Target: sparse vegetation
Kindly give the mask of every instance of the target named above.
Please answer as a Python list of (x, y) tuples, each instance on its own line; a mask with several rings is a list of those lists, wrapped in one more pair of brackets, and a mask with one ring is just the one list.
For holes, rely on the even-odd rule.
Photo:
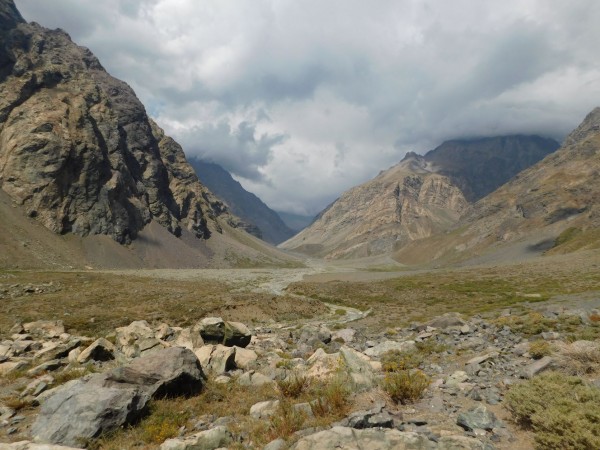
[(552, 348), (550, 344), (546, 341), (542, 340), (536, 340), (530, 344), (529, 350), (529, 354), (535, 359), (540, 359), (551, 354), (552, 354)]
[(315, 385), (311, 391), (312, 394), (315, 398), (311, 405), (312, 411), (314, 415), (321, 418), (326, 417), (336, 420), (342, 417), (348, 412), (349, 402), (349, 398), (351, 393), (348, 380), (343, 375), (337, 375), (327, 382)]
[(382, 382), (382, 389), (389, 395), (391, 399), (397, 403), (406, 404), (414, 401), (420, 398), (431, 382), (428, 376), (421, 371), (417, 369), (411, 370), (403, 370), (387, 373)]
[(391, 350), (384, 353), (381, 358), (382, 367), (385, 372), (397, 372), (405, 370), (409, 370), (417, 368), (423, 362), (423, 355), (416, 351), (407, 351)]
[(600, 389), (586, 383), (583, 379), (558, 373), (545, 373), (530, 380), (512, 387), (506, 397), (507, 407), (517, 422), (521, 426), (534, 432), (537, 449), (561, 449), (574, 450), (587, 449), (591, 450), (600, 448)]
[(277, 381), (277, 386), (279, 391), (283, 397), (292, 398), (297, 398), (307, 389), (309, 385), (309, 381), (304, 375), (294, 374), (286, 379)]
[(591, 341), (577, 341), (569, 344), (563, 343), (557, 343), (557, 364), (562, 371), (571, 375), (587, 375), (596, 373), (600, 373), (600, 343)]

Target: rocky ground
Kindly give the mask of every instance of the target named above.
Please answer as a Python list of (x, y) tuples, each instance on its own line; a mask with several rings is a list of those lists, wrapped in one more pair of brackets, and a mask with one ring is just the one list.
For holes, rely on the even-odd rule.
[[(516, 427), (503, 406), (504, 396), (511, 386), (560, 364), (562, 353), (531, 351), (544, 343), (556, 349), (570, 345), (596, 345), (590, 342), (567, 344), (559, 332), (534, 333), (522, 324), (530, 317), (505, 311), (494, 322), (477, 317), (465, 320), (457, 314), (447, 314), (413, 326), (372, 334), (354, 329), (346, 320), (357, 318), (354, 310), (338, 309), (322, 319), (312, 319), (301, 325), (278, 323), (250, 329), (243, 324), (208, 317), (187, 328), (137, 321), (97, 339), (70, 334), (58, 320), (16, 324), (0, 344), (0, 371), (3, 376), (0, 405), (0, 430), (3, 449), (38, 449), (31, 440), (78, 448), (83, 444), (90, 447), (118, 448), (118, 441), (94, 439), (140, 421), (154, 400), (164, 397), (196, 396), (210, 384), (235, 385), (234, 392), (254, 391), (265, 395), (246, 411), (234, 411), (222, 416), (193, 413), (162, 443), (129, 442), (127, 446), (168, 449), (216, 448), (321, 449), (335, 448), (498, 449), (534, 448), (531, 438)], [(399, 369), (392, 364), (406, 365), (408, 372), (423, 374), (427, 385), (422, 394), (409, 399), (385, 389), (385, 380)], [(599, 312), (552, 307), (532, 319), (532, 324), (550, 321), (593, 327)], [(342, 379), (346, 389), (342, 407), (322, 404), (331, 400), (325, 390), (311, 392), (310, 385), (333, 386)], [(284, 428), (277, 420), (290, 421)], [(275, 438), (265, 443), (264, 435)], [(238, 427), (241, 416), (246, 425)], [(294, 414), (285, 411), (290, 404)], [(256, 433), (257, 426), (266, 433)]]

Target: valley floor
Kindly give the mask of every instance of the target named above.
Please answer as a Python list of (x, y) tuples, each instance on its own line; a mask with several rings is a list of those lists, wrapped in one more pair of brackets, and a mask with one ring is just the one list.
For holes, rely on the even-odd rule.
[[(543, 447), (538, 435), (518, 425), (506, 393), (530, 371), (541, 371), (549, 367), (564, 374), (564, 362), (573, 341), (588, 342), (599, 355), (600, 251), (590, 251), (491, 265), (437, 269), (412, 269), (385, 259), (349, 262), (305, 261), (305, 267), (296, 269), (236, 269), (96, 271), (0, 271), (0, 346), (10, 357), (0, 355), (0, 365), (18, 361), (22, 363), (18, 372), (3, 371), (6, 375), (0, 383), (0, 414), (7, 417), (0, 425), (0, 443), (29, 439), (29, 428), (38, 410), (21, 392), (39, 376), (27, 372), (40, 360), (9, 351), (22, 338), (14, 334), (14, 323), (61, 320), (70, 336), (113, 337), (117, 327), (124, 327), (136, 320), (145, 320), (153, 330), (165, 323), (172, 327), (192, 327), (205, 317), (222, 317), (225, 321), (244, 322), (257, 338), (249, 347), (259, 356), (251, 371), (275, 379), (280, 390), (262, 388), (250, 394), (242, 387), (230, 388), (231, 394), (245, 398), (243, 405), (231, 413), (245, 423), (252, 401), (282, 399), (280, 379), (291, 366), (310, 374), (317, 359), (346, 352), (348, 347), (369, 360), (379, 381), (365, 393), (353, 395), (343, 409), (281, 433), (287, 445), (310, 445), (309, 431), (298, 431), (310, 425), (312, 431), (326, 430), (334, 420), (348, 427), (347, 415), (356, 410), (379, 409), (379, 413), (392, 415), (395, 428), (427, 437), (433, 448), (443, 448), (439, 437), (463, 435), (482, 445), (447, 448), (593, 448), (572, 446)], [(396, 403), (381, 383), (396, 372), (380, 372), (385, 353), (370, 351), (381, 346), (401, 347), (411, 341), (409, 354), (420, 353), (411, 370), (423, 371), (431, 383), (421, 398)], [(463, 429), (456, 424), (460, 414), (471, 414), (479, 405), (498, 420), (488, 428)], [(239, 448), (261, 448), (265, 443), (253, 434), (257, 424), (251, 421), (244, 430), (236, 430)], [(138, 433), (95, 442), (97, 448), (116, 448), (131, 439), (141, 439), (140, 448), (158, 448), (159, 444), (147, 441)], [(596, 382), (600, 371), (600, 355), (578, 377)], [(220, 415), (223, 409), (211, 409), (214, 385), (200, 410)], [(190, 416), (177, 426), (188, 435)], [(104, 362), (91, 362), (93, 371), (106, 370)], [(308, 390), (298, 397), (309, 402), (316, 391)], [(238, 368), (226, 376), (243, 376), (248, 370)], [(274, 439), (272, 421), (261, 419)], [(322, 341), (311, 339), (322, 332), (330, 337)], [(155, 408), (170, 408), (174, 405), (159, 402)], [(17, 416), (5, 412), (16, 409)], [(546, 366), (536, 369), (542, 360)]]

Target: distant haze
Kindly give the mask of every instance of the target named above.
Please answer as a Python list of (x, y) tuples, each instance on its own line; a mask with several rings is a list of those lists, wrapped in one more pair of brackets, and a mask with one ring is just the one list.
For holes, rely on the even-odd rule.
[(248, 189), (277, 210), (314, 215), (344, 191), (398, 162), (409, 149), (423, 154), (447, 139), (520, 133), (537, 134), (560, 139), (600, 102), (600, 2), (596, 0), (454, 0), (384, 0), (376, 2), (353, 0), (268, 0), (246, 1), (216, 0), (15, 0), (25, 18), (48, 27), (65, 29), (78, 44), (90, 47), (110, 73), (130, 83), (158, 123), (183, 145), (186, 152), (223, 165)]

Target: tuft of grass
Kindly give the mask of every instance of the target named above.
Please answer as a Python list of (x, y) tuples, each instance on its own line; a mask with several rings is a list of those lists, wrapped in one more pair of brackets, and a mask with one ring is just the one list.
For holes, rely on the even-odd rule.
[(390, 397), (394, 402), (404, 404), (412, 402), (420, 398), (431, 382), (428, 376), (416, 368), (415, 370), (403, 370), (386, 374), (382, 382), (382, 388)]
[(529, 354), (535, 359), (540, 359), (551, 354), (552, 354), (552, 347), (547, 341), (541, 340), (536, 340), (530, 344), (529, 350)]
[(321, 418), (328, 417), (334, 420), (343, 417), (348, 413), (349, 405), (349, 399), (351, 392), (347, 378), (339, 374), (324, 384), (316, 385), (311, 392), (317, 397), (311, 404), (311, 408), (314, 415)]
[(88, 365), (78, 366), (73, 366), (69, 368), (53, 374), (54, 381), (54, 385), (57, 386), (65, 383), (72, 380), (81, 378), (86, 375), (92, 373), (96, 373), (96, 369), (93, 365), (89, 364)]
[(2, 403), (7, 407), (14, 409), (15, 411), (19, 411), (23, 409), (25, 409), (31, 405), (31, 404), (28, 400), (20, 398), (15, 396), (16, 397), (9, 397), (2, 400)]
[(570, 343), (557, 343), (558, 356), (556, 362), (563, 372), (572, 375), (579, 375), (600, 373), (600, 343), (592, 341), (587, 341), (583, 340)]
[(279, 438), (287, 439), (295, 432), (303, 428), (306, 420), (306, 416), (303, 412), (296, 409), (289, 401), (283, 399), (280, 400), (278, 410), (274, 415), (270, 417), (267, 432), (270, 441)]
[(540, 375), (526, 382), (513, 386), (506, 395), (506, 406), (518, 424), (524, 428), (533, 430), (537, 449), (560, 449), (571, 450), (600, 448), (600, 389), (586, 383), (583, 379), (554, 372), (549, 372)]
[(278, 390), (283, 397), (292, 398), (298, 398), (303, 393), (304, 393), (309, 386), (309, 381), (307, 377), (298, 374), (294, 374), (286, 379), (280, 380), (276, 382)]
[(384, 353), (381, 358), (382, 368), (385, 372), (397, 372), (405, 370), (416, 369), (423, 362), (423, 355), (415, 351), (409, 351), (391, 350)]

